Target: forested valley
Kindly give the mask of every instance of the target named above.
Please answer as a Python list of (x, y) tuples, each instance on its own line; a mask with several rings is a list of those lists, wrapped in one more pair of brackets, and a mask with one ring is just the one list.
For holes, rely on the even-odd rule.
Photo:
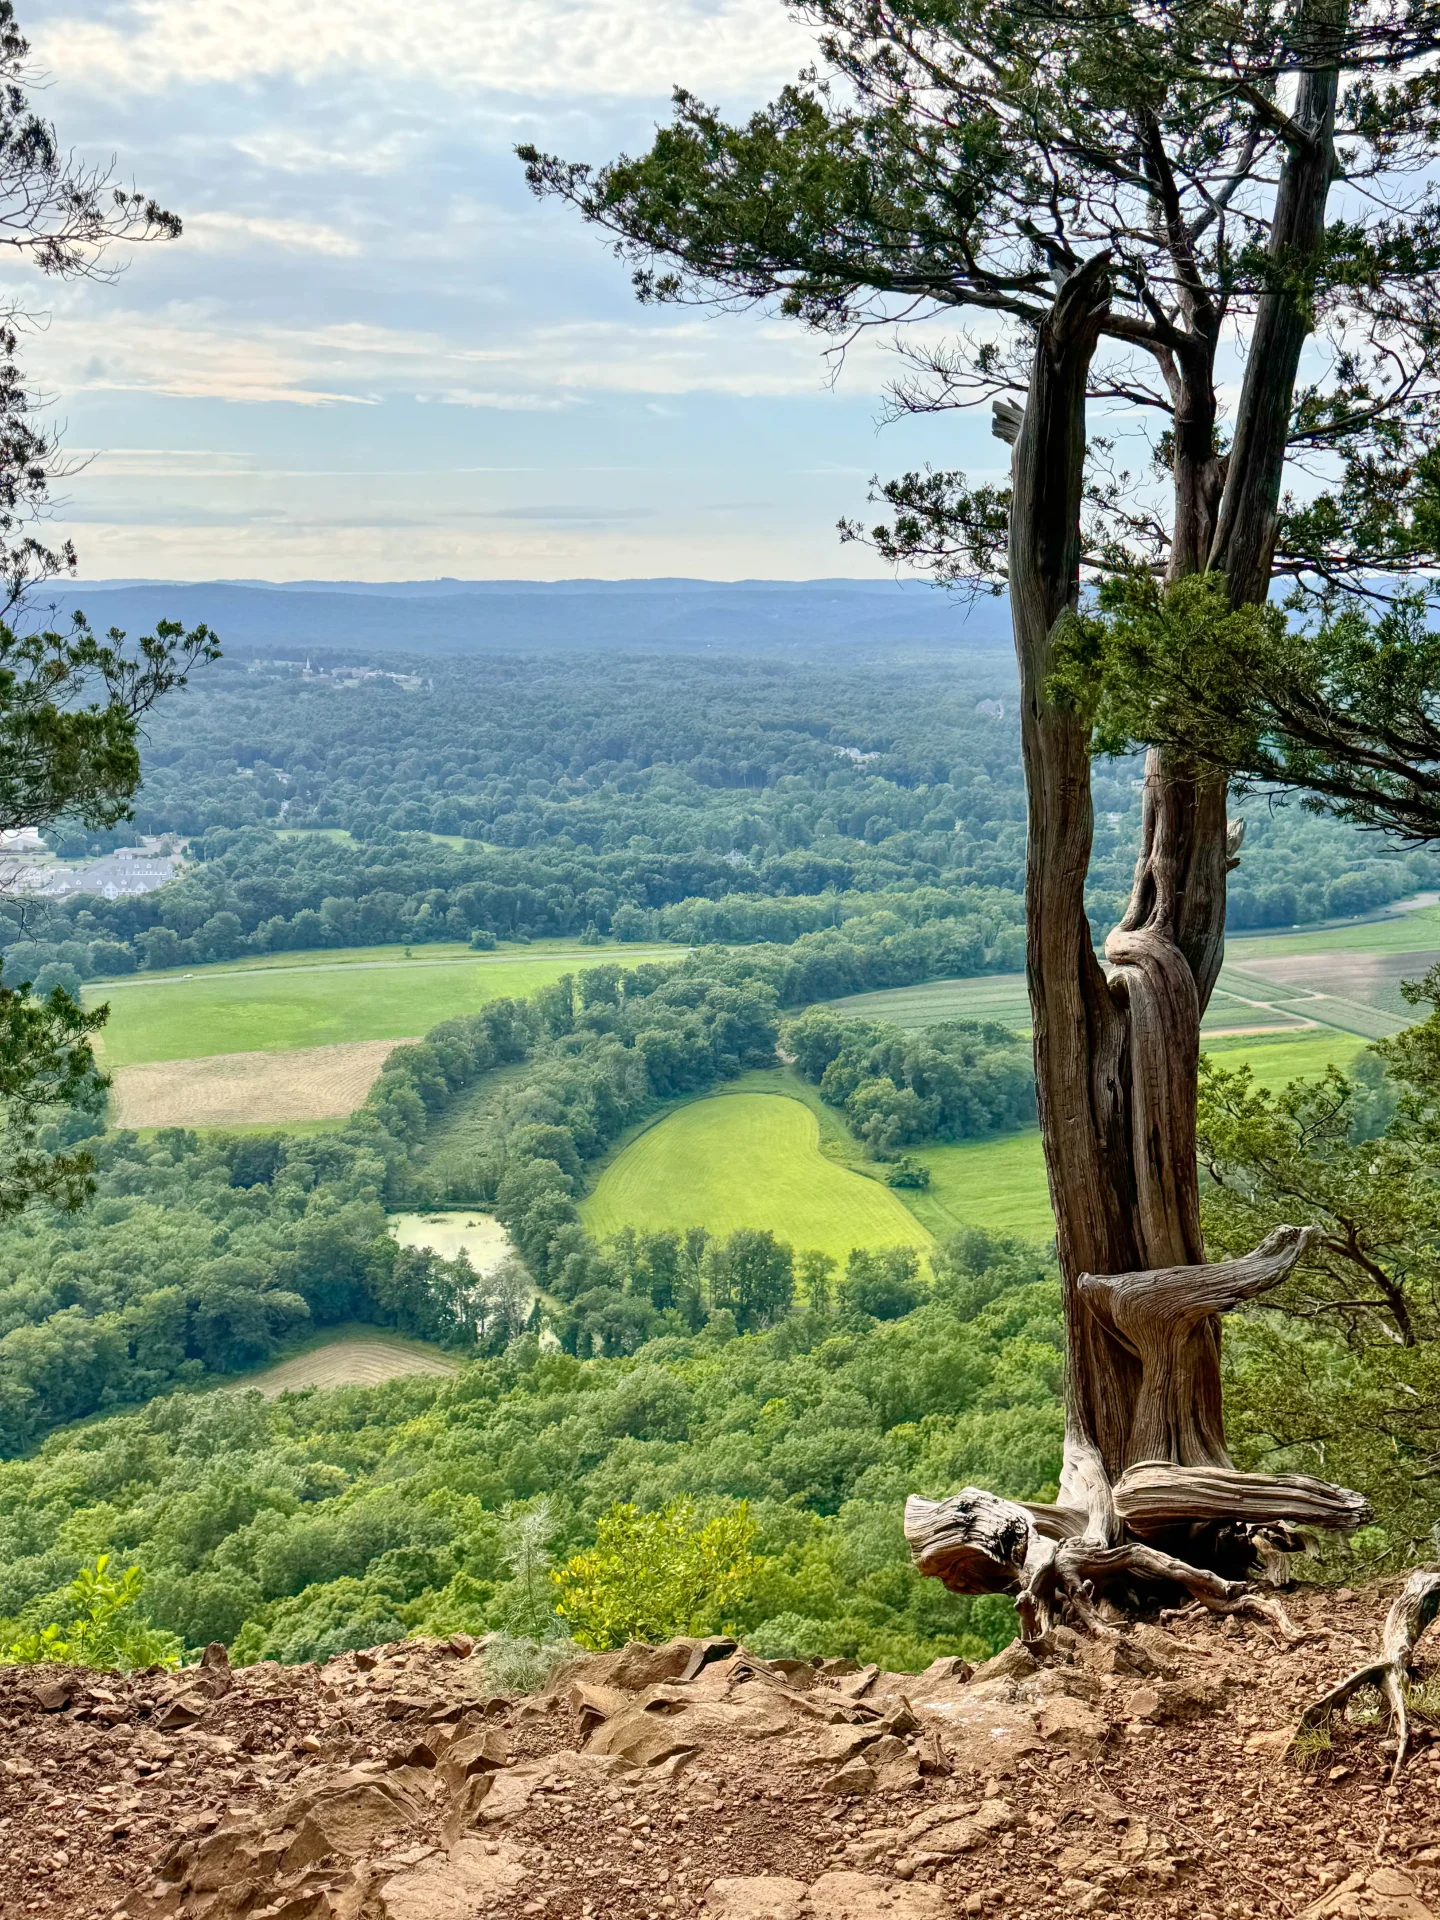
[[(920, 1184), (916, 1145), (1003, 1136), (1034, 1122), (1029, 1043), (1000, 1022), (960, 1019), (914, 1031), (818, 1006), (849, 994), (1014, 971), (1022, 964), (1023, 809), (1010, 687), (955, 674), (937, 693), (929, 663), (872, 668), (720, 662), (536, 663), (492, 659), (415, 663), (417, 684), (229, 660), (154, 723), (135, 829), (188, 837), (180, 877), (138, 898), (28, 903), (5, 956), (6, 978), (46, 966), (114, 977), (317, 948), (574, 939), (606, 947), (525, 999), (502, 998), (395, 1051), (350, 1123), (322, 1133), (107, 1126), (103, 1095), (50, 1123), (48, 1146), (93, 1157), (95, 1196), (76, 1214), (29, 1208), (0, 1233), (0, 1614), (13, 1634), (54, 1613), (77, 1570), (107, 1552), (144, 1568), (147, 1618), (189, 1647), (221, 1638), (243, 1658), (311, 1659), (407, 1632), (496, 1629), (543, 1642), (562, 1628), (516, 1569), (519, 1538), (557, 1562), (582, 1549), (615, 1506), (749, 1515), (757, 1572), (735, 1617), (758, 1651), (855, 1655), (902, 1667), (1001, 1645), (1015, 1629), (1008, 1600), (957, 1600), (911, 1570), (900, 1529), (902, 1495), (970, 1481), (1043, 1500), (1059, 1472), (1063, 1339), (1052, 1251), (980, 1230), (836, 1256), (763, 1230), (590, 1232), (579, 1215), (597, 1165), (639, 1126), (781, 1057), (813, 1088), (881, 1178)], [(1413, 1273), (1410, 1346), (1313, 1325), (1307, 1284), (1231, 1333), (1227, 1378), (1246, 1460), (1307, 1466), (1344, 1461), (1383, 1497), (1362, 1552), (1384, 1566), (1421, 1532), (1428, 1437), (1403, 1396), (1433, 1394), (1433, 1309)], [(1362, 911), (1426, 886), (1434, 860), (1288, 808), (1254, 805), (1241, 873), (1250, 898), (1283, 920)], [(212, 1389), (323, 1331), (361, 1323), (430, 1343), (464, 1363), (459, 1375), (263, 1400)], [(1257, 1210), (1254, 1096), (1219, 1074), (1210, 1106), (1215, 1228), (1242, 1245)], [(1434, 1124), (1427, 1071), (1410, 1058), (1404, 1101), (1380, 1062), (1343, 1088), (1331, 1157)], [(400, 1209), (483, 1207), (507, 1228), (515, 1254), (491, 1271), (396, 1242), (388, 1224)], [(1097, 927), (1114, 915), (1138, 831), (1133, 764), (1096, 770), (1103, 817), (1090, 894)], [(60, 827), (51, 843), (72, 856), (130, 838)]]
[[(68, 858), (133, 842), (136, 834), (186, 836), (191, 864), (161, 892), (108, 901), (88, 895), (0, 910), (0, 946), (10, 977), (85, 980), (331, 946), (567, 936), (692, 944), (790, 940), (883, 907), (916, 924), (980, 913), (1019, 927), (1025, 816), (1013, 683), (988, 654), (970, 663), (962, 651), (814, 664), (668, 657), (658, 680), (647, 657), (475, 655), (464, 659), (316, 655), (316, 670), (240, 655), (225, 659), (152, 718), (134, 822), (99, 834), (62, 820), (48, 838)], [(1311, 923), (1371, 911), (1440, 879), (1440, 859), (1258, 797), (1247, 808), (1247, 856), (1229, 897), (1235, 929)], [(1097, 835), (1087, 898), (1098, 938), (1127, 896), (1139, 826), (1139, 761), (1117, 762), (1096, 774)], [(972, 970), (939, 962), (908, 980)]]

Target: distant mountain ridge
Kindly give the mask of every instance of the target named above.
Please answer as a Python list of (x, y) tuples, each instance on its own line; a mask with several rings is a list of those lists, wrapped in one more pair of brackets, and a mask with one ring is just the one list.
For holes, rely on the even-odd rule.
[(341, 581), (97, 581), (67, 586), (42, 603), (46, 619), (84, 609), (95, 626), (140, 633), (164, 618), (211, 625), (227, 646), (289, 653), (296, 649), (345, 647), (366, 652), (446, 653), (551, 650), (809, 653), (837, 648), (880, 651), (911, 647), (959, 647), (988, 653), (1009, 649), (1008, 605), (988, 596), (971, 602), (920, 583), (847, 580), (717, 582), (676, 578), (642, 580), (345, 582)]

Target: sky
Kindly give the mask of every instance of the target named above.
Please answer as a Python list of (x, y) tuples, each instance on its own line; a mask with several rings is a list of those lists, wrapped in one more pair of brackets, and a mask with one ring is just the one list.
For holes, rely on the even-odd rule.
[(569, 158), (601, 160), (644, 149), (679, 82), (734, 116), (761, 103), (815, 52), (778, 0), (147, 0), (18, 0), (49, 114), (66, 146), (104, 161), (184, 218), (181, 241), (134, 250), (114, 284), (22, 283), (43, 320), (23, 350), (83, 468), (64, 484), (57, 526), (77, 542), (83, 578), (465, 578), (882, 576), (881, 562), (835, 537), (838, 516), (864, 512), (869, 479), (931, 461), (998, 478), (1005, 453), (979, 415), (875, 426), (889, 359), (879, 338), (865, 341), (833, 378), (819, 339), (776, 315), (641, 309), (605, 240), (568, 209), (531, 198), (512, 148), (525, 140)]

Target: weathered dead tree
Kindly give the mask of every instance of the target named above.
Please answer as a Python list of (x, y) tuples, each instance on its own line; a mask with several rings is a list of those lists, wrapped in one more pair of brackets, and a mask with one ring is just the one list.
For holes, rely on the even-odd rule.
[(1440, 1613), (1440, 1565), (1416, 1568), (1390, 1609), (1383, 1632), (1380, 1658), (1357, 1669), (1307, 1708), (1296, 1730), (1296, 1741), (1308, 1731), (1323, 1731), (1356, 1693), (1367, 1687), (1375, 1687), (1381, 1696), (1396, 1743), (1392, 1782), (1403, 1766), (1411, 1743), (1406, 1691), (1413, 1653), (1419, 1639)]
[(1309, 1228), (1281, 1227), (1245, 1259), (1207, 1265), (1200, 1228), (1195, 1123), (1200, 1021), (1222, 963), (1226, 867), (1231, 861), (1222, 782), (1190, 782), (1153, 751), (1147, 765), (1142, 841), (1130, 908), (1105, 945), (1109, 972), (1096, 955), (1082, 897), (1092, 840), (1088, 729), (1082, 716), (1050, 694), (1056, 644), (1078, 608), (1086, 379), (1111, 298), (1108, 256), (1100, 253), (1066, 278), (1039, 330), (1026, 407), (996, 407), (996, 432), (1014, 447), (1009, 566), (1028, 798), (1027, 953), (1040, 1115), (1066, 1300), (1066, 1439), (1058, 1504), (1031, 1508), (970, 1488), (939, 1503), (911, 1499), (905, 1523), (916, 1565), (958, 1592), (1014, 1592), (1026, 1641), (1041, 1641), (1060, 1610), (1096, 1625), (1095, 1597), (1176, 1588), (1216, 1611), (1252, 1610), (1293, 1633), (1276, 1602), (1251, 1593), (1244, 1575), (1293, 1551), (1309, 1528), (1353, 1529), (1368, 1516), (1363, 1497), (1306, 1477), (1237, 1474), (1224, 1447), (1218, 1316), (1278, 1285), (1307, 1248)]

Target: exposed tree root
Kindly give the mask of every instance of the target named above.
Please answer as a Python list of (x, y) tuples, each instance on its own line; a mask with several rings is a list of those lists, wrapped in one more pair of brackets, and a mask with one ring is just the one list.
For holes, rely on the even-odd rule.
[(1296, 1728), (1291, 1747), (1305, 1732), (1323, 1730), (1355, 1693), (1365, 1686), (1377, 1687), (1389, 1712), (1389, 1725), (1398, 1740), (1390, 1781), (1397, 1779), (1409, 1751), (1411, 1732), (1404, 1690), (1415, 1645), (1440, 1612), (1440, 1565), (1417, 1568), (1391, 1607), (1383, 1631), (1380, 1658), (1353, 1671), (1306, 1710)]
[(1267, 1625), (1276, 1631), (1287, 1646), (1295, 1646), (1312, 1637), (1295, 1625), (1281, 1603), (1272, 1595), (1261, 1595), (1245, 1590), (1233, 1599), (1211, 1599), (1201, 1596), (1189, 1606), (1161, 1611), (1161, 1623), (1195, 1615), (1203, 1610), (1215, 1614), (1250, 1617)]
[(1313, 1229), (1280, 1226), (1251, 1254), (1233, 1261), (1078, 1278), (1078, 1293), (1090, 1313), (1139, 1363), (1129, 1454), (1116, 1478), (1070, 1405), (1058, 1504), (1023, 1504), (971, 1487), (938, 1503), (912, 1497), (906, 1504), (905, 1529), (916, 1567), (958, 1593), (1013, 1593), (1025, 1643), (1039, 1646), (1063, 1614), (1091, 1632), (1106, 1625), (1096, 1601), (1111, 1597), (1131, 1608), (1182, 1592), (1208, 1611), (1262, 1620), (1291, 1645), (1304, 1638), (1276, 1599), (1255, 1593), (1247, 1577), (1258, 1565), (1275, 1585), (1286, 1576), (1288, 1558), (1316, 1528), (1348, 1533), (1370, 1518), (1361, 1494), (1302, 1475), (1262, 1475), (1237, 1472), (1223, 1452), (1216, 1409), (1197, 1411), (1198, 1347), (1218, 1342), (1218, 1314), (1277, 1285), (1293, 1268), (1313, 1238)]

